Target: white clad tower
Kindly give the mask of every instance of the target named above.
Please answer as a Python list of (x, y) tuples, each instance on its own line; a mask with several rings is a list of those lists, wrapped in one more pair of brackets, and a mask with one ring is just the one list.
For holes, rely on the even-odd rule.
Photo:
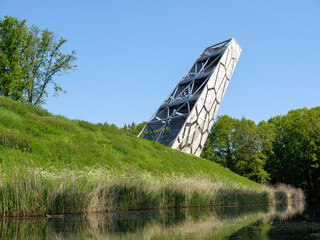
[(142, 130), (138, 136), (150, 140), (159, 142), (172, 148), (180, 150), (184, 152), (200, 156), (211, 127), (238, 60), (241, 53), (242, 49), (235, 39), (233, 38), (206, 48), (189, 70), (169, 95)]

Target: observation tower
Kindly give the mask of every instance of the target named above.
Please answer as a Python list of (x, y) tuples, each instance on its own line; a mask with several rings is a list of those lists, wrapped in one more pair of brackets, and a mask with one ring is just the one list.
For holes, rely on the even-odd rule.
[(240, 46), (234, 38), (225, 41), (206, 48), (168, 96), (147, 123), (138, 136), (149, 140), (156, 141), (166, 146), (199, 156), (203, 148), (214, 120), (242, 50)]

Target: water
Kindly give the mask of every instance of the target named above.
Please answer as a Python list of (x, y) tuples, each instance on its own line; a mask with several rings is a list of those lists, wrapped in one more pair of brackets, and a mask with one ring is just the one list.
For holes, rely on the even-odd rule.
[(68, 215), (45, 218), (6, 219), (1, 221), (0, 228), (0, 235), (1, 239), (320, 239), (320, 205), (299, 203), (293, 206), (287, 206), (281, 205), (274, 207), (269, 207), (262, 205), (249, 205), (237, 207), (225, 207), (205, 208), (156, 211), (143, 211), (110, 213), (106, 213), (83, 215)]

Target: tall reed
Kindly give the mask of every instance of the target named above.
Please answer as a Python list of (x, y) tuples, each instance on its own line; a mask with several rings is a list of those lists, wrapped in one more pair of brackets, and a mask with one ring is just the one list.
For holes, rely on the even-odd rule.
[[(0, 216), (18, 216), (51, 215), (73, 213), (151, 209), (180, 208), (219, 205), (254, 203), (260, 202), (265, 203), (272, 202), (277, 191), (267, 186), (260, 189), (251, 189), (243, 185), (229, 184), (214, 181), (205, 175), (191, 177), (182, 175), (157, 175), (144, 172), (135, 175), (97, 168), (91, 168), (87, 167), (82, 170), (48, 168), (21, 167), (1, 169), (0, 176)], [(283, 187), (280, 191), (285, 193)]]

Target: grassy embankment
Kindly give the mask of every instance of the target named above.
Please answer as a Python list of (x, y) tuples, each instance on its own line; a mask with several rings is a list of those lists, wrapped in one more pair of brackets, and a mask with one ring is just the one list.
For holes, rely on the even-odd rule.
[(17, 216), (91, 212), (140, 209), (158, 209), (176, 207), (183, 207), (249, 203), (256, 202), (269, 202), (274, 200), (275, 191), (270, 188), (258, 184), (237, 175), (212, 162), (165, 147), (157, 143), (139, 139), (132, 135), (123, 133), (113, 126), (106, 124), (91, 124), (85, 121), (69, 120), (63, 117), (53, 115), (42, 109), (27, 104), (23, 104), (4, 98), (0, 96), (0, 216)]

